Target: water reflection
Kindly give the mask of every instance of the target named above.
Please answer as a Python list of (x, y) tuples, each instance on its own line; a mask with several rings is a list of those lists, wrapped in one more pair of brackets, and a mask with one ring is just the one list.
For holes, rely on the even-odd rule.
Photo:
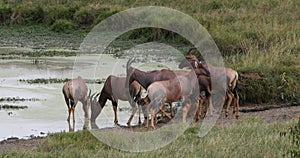
[[(67, 121), (68, 123), (68, 131), (70, 132), (74, 132), (75, 130), (75, 126), (76, 128), (75, 123), (76, 122), (71, 121)], [(85, 119), (84, 122), (83, 127), (82, 125), (82, 130), (90, 129), (89, 126), (90, 122), (89, 119)], [(93, 126), (91, 122), (91, 128)]]
[(75, 122), (72, 122), (72, 127), (70, 121), (66, 121), (68, 122), (69, 132), (74, 132)]
[[(13, 107), (21, 107), (26, 106), (26, 109), (0, 109), (0, 119), (4, 121), (0, 121), (0, 141), (10, 137), (27, 138), (30, 136), (46, 136), (40, 133), (52, 133), (64, 131), (75, 131), (89, 128), (88, 123), (83, 120), (84, 113), (81, 107), (77, 109), (75, 114), (76, 116), (76, 124), (74, 123), (66, 124), (66, 106), (63, 98), (62, 91), (63, 83), (35, 83), (31, 84), (24, 82), (20, 82), (20, 80), (35, 79), (44, 79), (57, 78), (59, 79), (72, 78), (73, 74), (72, 69), (74, 63), (75, 57), (46, 57), (42, 60), (46, 62), (36, 64), (32, 64), (29, 59), (0, 60), (0, 94), (1, 98), (25, 98), (20, 101), (15, 101), (13, 102), (9, 99), (3, 99), (0, 105), (13, 105)], [(82, 73), (85, 78), (94, 78), (85, 74), (88, 73), (92, 66), (97, 64), (98, 60), (94, 55), (86, 55), (81, 57), (85, 60), (78, 63), (81, 69), (78, 73)], [(102, 88), (101, 84), (91, 83), (87, 86), (98, 91)], [(103, 71), (111, 71), (108, 69), (103, 69)], [(106, 72), (103, 74), (107, 74), (110, 72)], [(78, 106), (80, 107), (83, 105), (79, 104)], [(109, 124), (102, 124), (106, 126)], [(105, 55), (104, 58), (108, 58)]]
[(100, 128), (98, 126), (95, 122), (91, 122), (91, 128), (92, 130), (96, 130)]

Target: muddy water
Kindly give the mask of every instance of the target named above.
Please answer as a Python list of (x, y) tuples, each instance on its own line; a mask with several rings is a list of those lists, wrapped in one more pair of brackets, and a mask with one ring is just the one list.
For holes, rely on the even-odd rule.
[[(37, 63), (32, 62), (31, 58), (7, 60), (0, 60), (0, 97), (38, 98), (38, 101), (8, 102), (0, 102), (1, 105), (6, 104), (24, 106), (28, 106), (28, 108), (19, 110), (5, 109), (0, 109), (0, 140), (6, 139), (10, 137), (27, 138), (31, 136), (44, 136), (50, 133), (64, 131), (69, 131), (69, 126), (66, 120), (67, 116), (67, 107), (65, 104), (61, 90), (63, 83), (57, 84), (31, 84), (17, 81), (20, 79), (53, 78), (74, 78), (79, 75), (84, 78), (93, 79), (105, 78), (111, 74), (119, 76), (124, 76), (127, 59), (116, 59), (109, 55), (88, 55), (82, 55), (75, 57), (39, 57)], [(98, 117), (96, 122), (99, 128), (114, 126), (113, 119), (113, 112), (110, 100)], [(83, 112), (81, 103), (77, 104), (75, 116), (76, 115), (75, 131), (83, 129), (84, 124)], [(130, 110), (118, 111), (119, 123), (125, 125), (130, 115)], [(102, 88), (103, 84), (88, 84), (89, 88), (94, 92), (99, 92)], [(130, 109), (128, 102), (119, 101), (119, 109)], [(138, 67), (144, 70), (153, 69), (153, 67), (146, 64), (140, 64)], [(137, 124), (137, 115), (136, 115), (131, 124)], [(165, 66), (170, 69), (172, 66)], [(163, 68), (160, 65), (159, 69)], [(173, 62), (173, 69), (175, 67)]]
[[(41, 100), (37, 101), (11, 102), (1, 102), (0, 104), (4, 104), (24, 106), (28, 106), (28, 108), (20, 110), (0, 109), (0, 125), (1, 129), (0, 134), (0, 140), (10, 137), (28, 138), (30, 136), (41, 136), (50, 133), (70, 130), (66, 120), (67, 116), (67, 107), (64, 102), (61, 90), (63, 83), (59, 84), (29, 84), (17, 81), (20, 79), (53, 78), (73, 78), (74, 75), (80, 75), (85, 78), (98, 77), (101, 76), (90, 75), (92, 68), (98, 65), (98, 60), (95, 60), (95, 55), (85, 55), (87, 56), (75, 57), (65, 57), (39, 58), (39, 63), (33, 63), (32, 59), (14, 60), (1, 60), (0, 63), (1, 74), (0, 87), (0, 96), (3, 98), (11, 97), (28, 98), (37, 98)], [(83, 128), (83, 113), (82, 106), (79, 102), (76, 109), (76, 117), (75, 130), (79, 130)], [(87, 85), (94, 91), (100, 91), (103, 85)], [(112, 114), (112, 110), (106, 107), (103, 112), (108, 117)], [(112, 66), (108, 56), (102, 55), (103, 59), (107, 58), (107, 63), (101, 64)], [(104, 124), (102, 122), (102, 126), (112, 126), (111, 119)], [(103, 77), (110, 73), (108, 69), (103, 69)], [(74, 68), (74, 62), (76, 62), (76, 66)]]

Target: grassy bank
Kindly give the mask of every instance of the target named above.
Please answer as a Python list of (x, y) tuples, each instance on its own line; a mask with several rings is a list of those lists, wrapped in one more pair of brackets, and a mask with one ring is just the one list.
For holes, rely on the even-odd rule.
[(40, 144), (36, 150), (32, 151), (20, 151), (6, 152), (1, 154), (1, 157), (65, 157), (170, 157), (172, 154), (172, 157), (282, 157), (287, 154), (289, 148), (291, 149), (292, 144), (288, 136), (280, 136), (280, 133), (287, 132), (288, 126), (295, 124), (295, 120), (289, 123), (267, 123), (258, 118), (250, 117), (241, 120), (232, 125), (224, 126), (215, 126), (205, 137), (201, 138), (197, 136), (200, 126), (198, 125), (194, 125), (186, 130), (187, 131), (175, 141), (163, 148), (151, 152), (133, 153), (116, 150), (100, 142), (87, 131), (84, 131), (72, 133), (60, 133), (49, 136)]
[[(102, 20), (111, 15), (129, 8), (149, 5), (169, 7), (183, 12), (191, 16), (200, 22), (208, 31), (215, 41), (224, 57), (226, 65), (235, 69), (240, 73), (240, 92), (242, 104), (251, 103), (273, 103), (300, 102), (300, 85), (299, 81), (300, 77), (300, 46), (299, 37), (300, 27), (299, 23), (300, 17), (300, 3), (296, 0), (281, 1), (267, 0), (253, 0), (247, 1), (235, 0), (229, 1), (215, 0), (211, 1), (207, 0), (201, 1), (182, 1), (178, 0), (170, 2), (158, 0), (152, 1), (120, 1), (90, 0), (86, 1), (80, 0), (71, 1), (67, 0), (54, 1), (44, 0), (21, 1), (11, 0), (0, 0), (0, 22), (1, 43), (2, 46), (34, 47), (38, 49), (45, 47), (60, 47), (74, 49), (78, 48), (82, 40), (91, 28)], [(115, 47), (128, 48), (135, 44), (152, 41), (157, 41), (166, 43), (176, 47), (182, 52), (186, 52), (191, 45), (184, 39), (175, 33), (157, 28), (148, 28), (142, 29), (134, 30), (124, 35), (112, 44)], [(42, 40), (43, 45), (38, 43), (46, 36), (48, 40)], [(30, 39), (31, 43), (25, 42), (30, 34)]]

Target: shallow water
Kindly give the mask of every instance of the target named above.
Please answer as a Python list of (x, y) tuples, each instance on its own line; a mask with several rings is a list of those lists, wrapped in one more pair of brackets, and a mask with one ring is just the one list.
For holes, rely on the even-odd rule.
[[(74, 75), (80, 75), (89, 78), (99, 76), (90, 75), (92, 67), (96, 65), (95, 55), (87, 55), (79, 57), (63, 57), (39, 58), (40, 64), (34, 64), (31, 59), (13, 60), (1, 60), (0, 63), (1, 74), (0, 85), (0, 96), (3, 98), (11, 97), (28, 98), (37, 98), (41, 100), (37, 101), (11, 102), (5, 101), (0, 103), (1, 105), (6, 104), (24, 106), (28, 106), (28, 108), (20, 110), (4, 109), (6, 110), (0, 109), (0, 125), (1, 129), (0, 134), (0, 141), (9, 137), (28, 138), (31, 136), (42, 136), (50, 133), (70, 130), (66, 120), (67, 116), (67, 107), (65, 104), (61, 90), (63, 83), (59, 84), (28, 84), (17, 80), (22, 79), (51, 78), (73, 78)], [(83, 128), (84, 120), (82, 106), (79, 102), (76, 108), (76, 117), (75, 130), (79, 130)], [(111, 119), (100, 125), (103, 126), (112, 126), (112, 109), (106, 108), (101, 112)], [(87, 85), (94, 91), (100, 91), (103, 85), (94, 85)], [(108, 69), (103, 69), (101, 74), (105, 75), (110, 73)], [(102, 55), (102, 59), (109, 58), (109, 56)], [(78, 72), (76, 73), (72, 72), (74, 68)], [(75, 67), (73, 67), (75, 61), (77, 61)], [(108, 64), (112, 63), (108, 60)], [(121, 118), (119, 122), (123, 122)], [(79, 72), (77, 70), (80, 66)]]
[[(20, 79), (53, 78), (74, 78), (79, 75), (87, 79), (100, 79), (105, 78), (111, 74), (119, 76), (125, 76), (125, 70), (127, 59), (115, 59), (110, 55), (98, 54), (86, 54), (75, 57), (42, 57), (38, 58), (39, 63), (34, 63), (32, 58), (5, 60), (0, 60), (0, 97), (4, 98), (8, 97), (31, 98), (41, 99), (37, 101), (11, 102), (0, 102), (1, 105), (6, 104), (24, 106), (28, 106), (28, 108), (19, 110), (5, 109), (0, 109), (0, 141), (9, 137), (28, 138), (32, 136), (44, 136), (50, 133), (64, 131), (69, 131), (69, 126), (66, 120), (67, 116), (67, 107), (64, 101), (61, 90), (64, 83), (56, 84), (30, 84), (18, 81)], [(96, 121), (99, 128), (115, 126), (113, 122), (113, 111), (109, 100)], [(75, 131), (83, 129), (84, 123), (84, 116), (81, 103), (77, 103), (75, 114), (76, 121), (75, 126)], [(166, 68), (176, 68), (175, 61), (168, 64), (161, 62), (159, 67), (153, 68), (153, 65), (145, 64), (133, 65), (143, 70), (159, 69)], [(118, 111), (118, 115), (119, 123), (125, 125), (130, 115), (130, 110)], [(99, 92), (102, 88), (103, 84), (88, 84), (89, 88), (94, 92)], [(119, 108), (130, 108), (129, 102), (119, 101)], [(136, 125), (138, 113), (131, 123)]]

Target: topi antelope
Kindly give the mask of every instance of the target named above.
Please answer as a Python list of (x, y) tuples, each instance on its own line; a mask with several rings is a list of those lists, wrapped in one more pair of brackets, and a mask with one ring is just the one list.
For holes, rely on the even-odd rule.
[[(104, 107), (107, 100), (111, 100), (113, 106), (114, 114), (114, 123), (118, 124), (117, 112), (118, 100), (129, 101), (130, 104), (132, 108), (132, 113), (127, 123), (129, 127), (132, 119), (137, 110), (136, 104), (137, 100), (139, 100), (141, 96), (142, 87), (140, 86), (138, 82), (132, 82), (130, 86), (129, 87), (129, 93), (128, 93), (125, 82), (126, 78), (124, 77), (118, 77), (111, 75), (106, 79), (106, 80), (103, 87), (101, 92), (97, 95), (96, 96), (92, 95), (91, 100), (91, 123), (95, 122), (96, 119)], [(139, 109), (139, 123), (141, 123), (140, 114), (140, 106)], [(100, 95), (100, 96), (97, 102), (97, 99), (98, 95)]]
[(74, 112), (75, 114), (75, 108), (79, 100), (83, 105), (83, 107), (85, 118), (88, 119), (89, 115), (88, 111), (89, 107), (90, 104), (89, 99), (91, 92), (91, 90), (88, 95), (88, 88), (84, 80), (79, 76), (78, 77), (65, 83), (62, 90), (64, 97), (66, 103), (68, 108), (68, 116), (67, 121), (70, 122), (70, 117), (72, 112), (73, 118), (73, 122), (75, 122), (75, 117)]
[(237, 91), (238, 75), (237, 71), (234, 70), (230, 68), (215, 67), (215, 66), (205, 63), (205, 62), (202, 58), (198, 58), (190, 53), (192, 49), (190, 49), (190, 50), (187, 56), (186, 55), (187, 62), (182, 62), (180, 66), (181, 68), (186, 66), (193, 65), (191, 66), (195, 69), (197, 69), (197, 63), (195, 66), (195, 63), (200, 62), (205, 67), (210, 70), (210, 73), (214, 73), (216, 75), (214, 76), (222, 75), (221, 73), (225, 71), (226, 79), (227, 80), (226, 85), (227, 85), (226, 98), (225, 97), (225, 96), (221, 99), (223, 99), (222, 107), (221, 108), (222, 110), (226, 99), (227, 97), (227, 104), (225, 112), (225, 115), (228, 116), (228, 112), (233, 99), (234, 100), (234, 104), (233, 113), (236, 114), (236, 118), (240, 117), (239, 116), (239, 96)]

